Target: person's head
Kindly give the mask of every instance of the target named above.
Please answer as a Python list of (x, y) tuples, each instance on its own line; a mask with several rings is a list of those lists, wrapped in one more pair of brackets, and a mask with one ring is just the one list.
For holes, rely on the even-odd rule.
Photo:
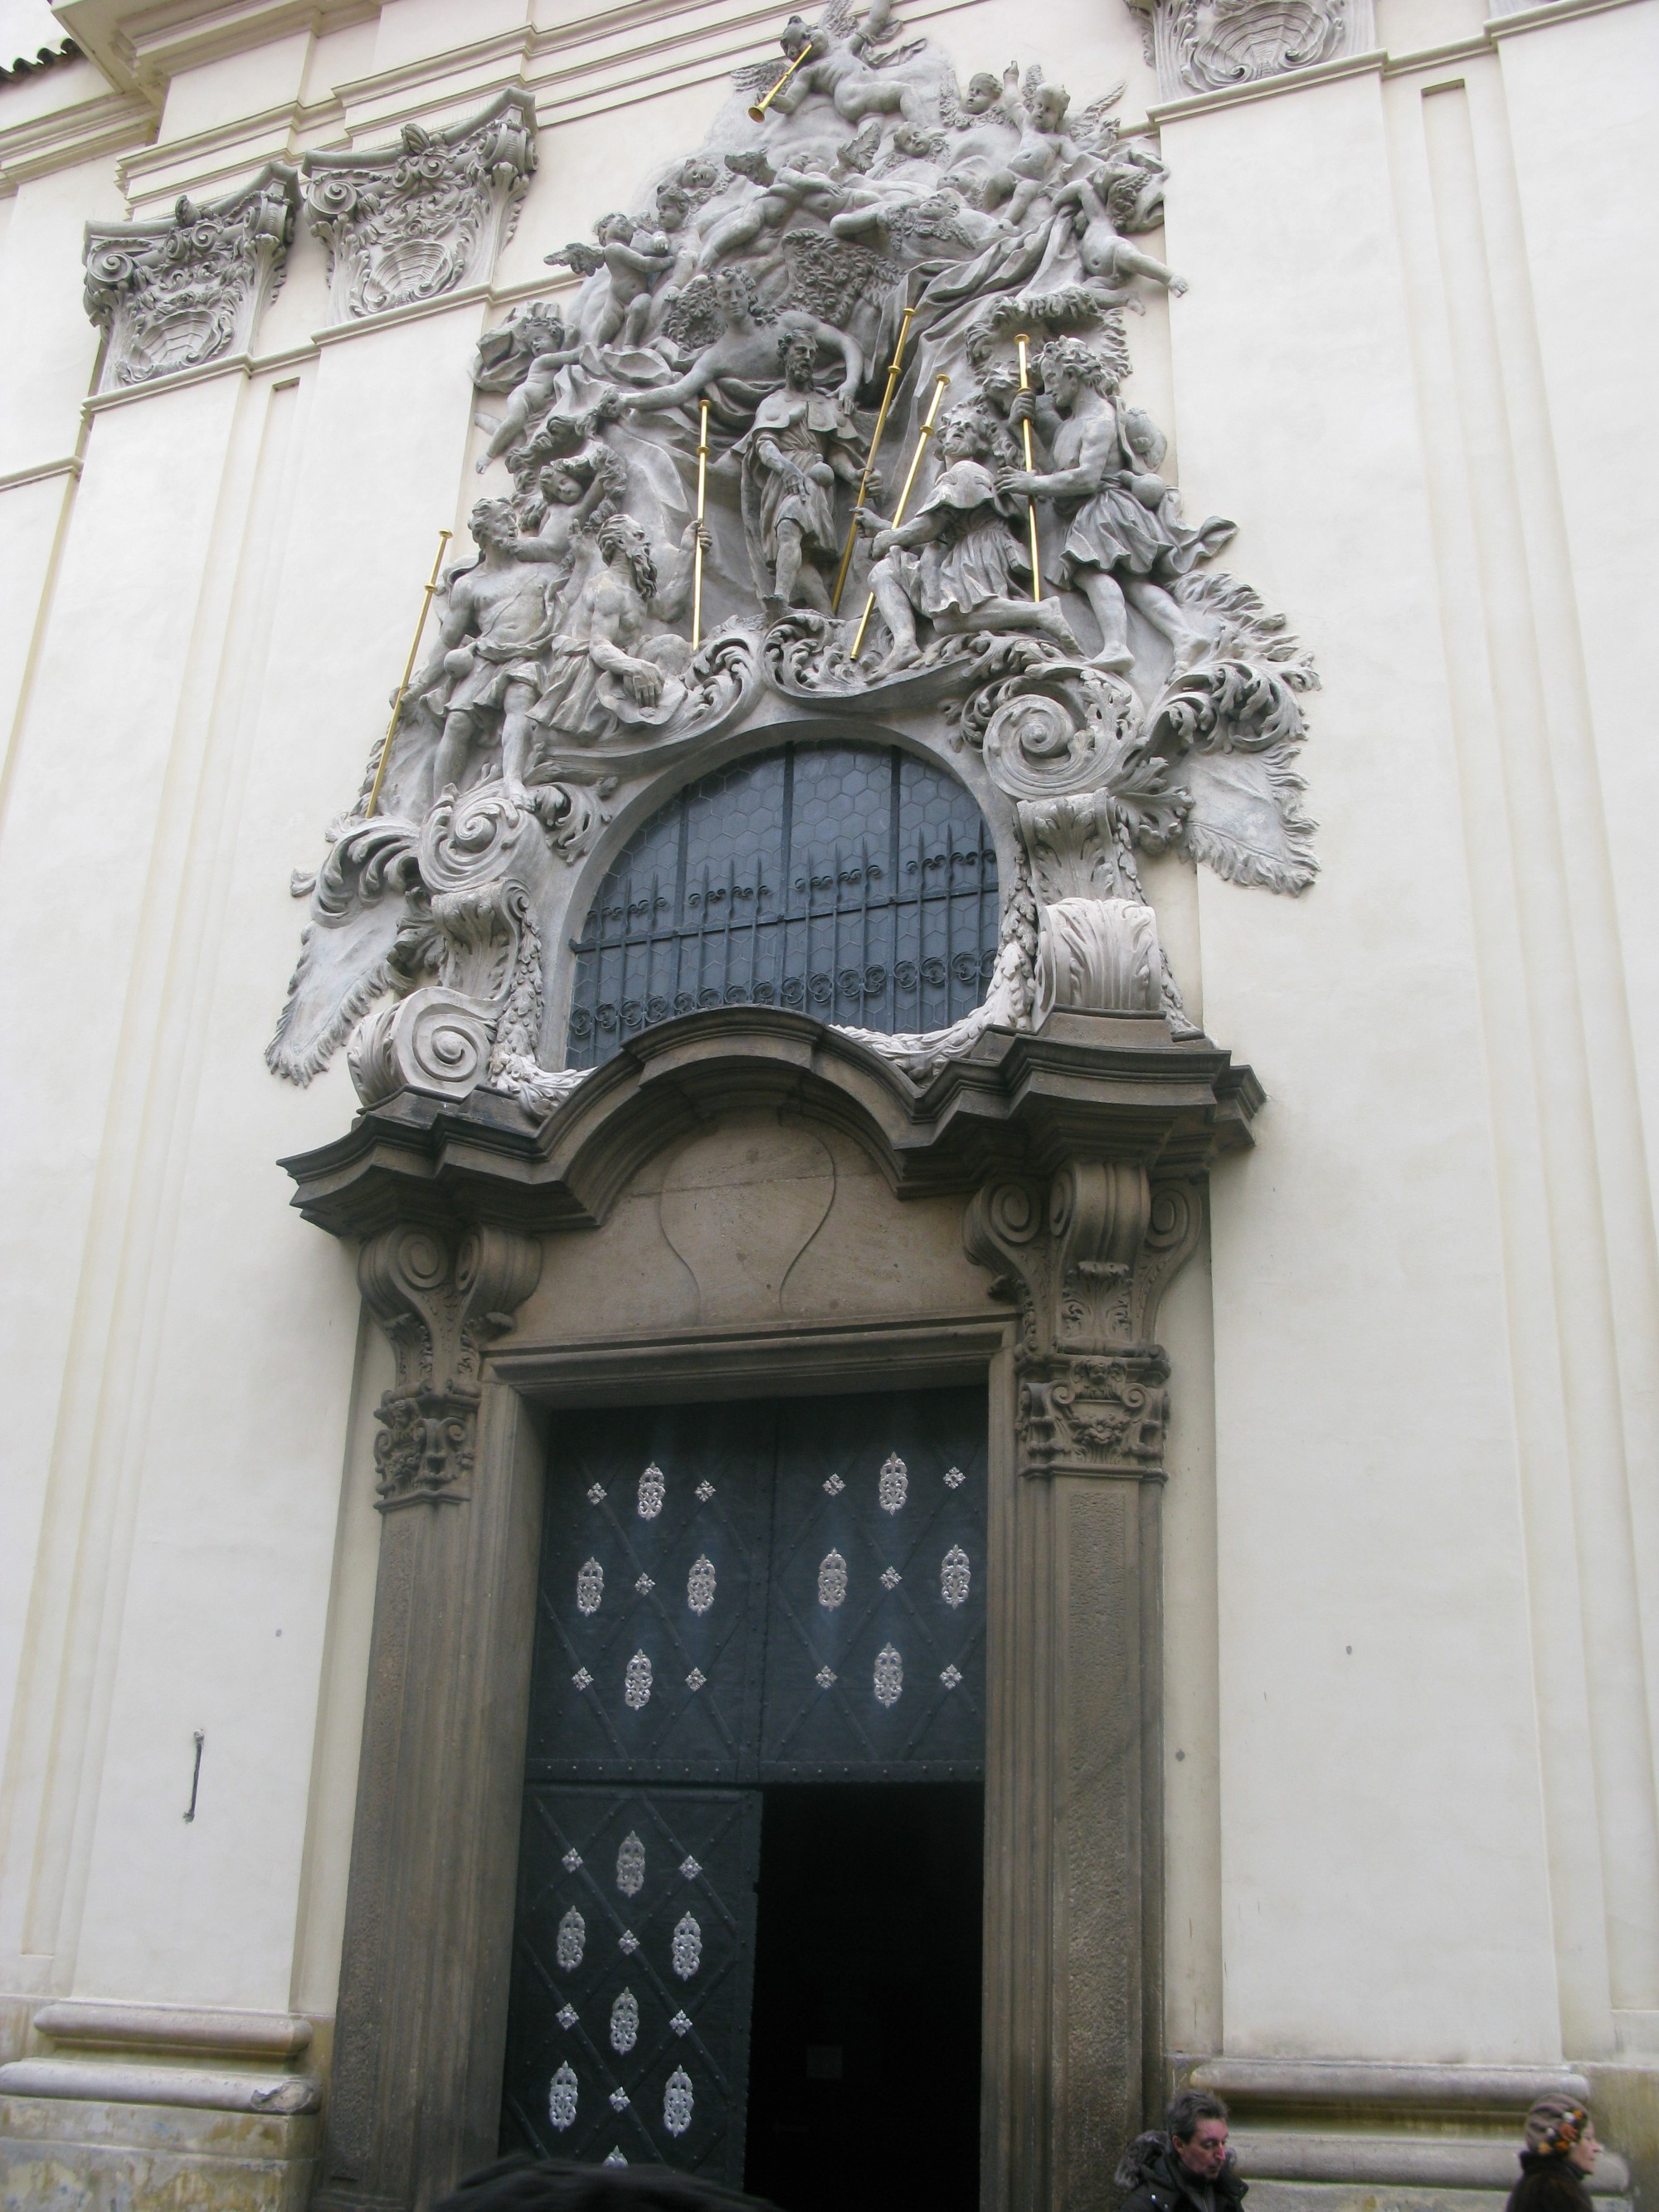
[(803, 18), (796, 15), (789, 19), (780, 38), (780, 44), (786, 56), (793, 62), (811, 45), (811, 34)]
[(817, 351), (816, 340), (805, 331), (790, 331), (779, 339), (778, 353), (786, 383), (796, 391), (811, 388)]
[(518, 537), (518, 517), (511, 501), (504, 499), (486, 499), (475, 504), (470, 517), (470, 529), (475, 542), (482, 551), (488, 552), (492, 546), (499, 550), (510, 549)]
[(1013, 396), (1021, 388), (1018, 362), (1011, 357), (988, 361), (980, 373), (981, 390), (986, 399), (1000, 411), (1006, 413)]
[(1075, 337), (1060, 337), (1045, 344), (1037, 359), (1044, 390), (1060, 409), (1069, 409), (1085, 389), (1106, 394), (1112, 389), (1114, 381), (1109, 364), (1091, 347)]
[(577, 477), (561, 462), (552, 461), (540, 471), (537, 480), (538, 489), (544, 499), (550, 505), (574, 505), (583, 497), (584, 487)]
[(624, 245), (629, 244), (634, 236), (635, 226), (633, 218), (623, 212), (611, 212), (600, 216), (594, 224), (595, 234), (602, 246), (614, 243)]
[(997, 104), (1002, 94), (1002, 86), (997, 76), (987, 72), (979, 72), (970, 77), (963, 104), (969, 113), (982, 114)]
[(1039, 131), (1053, 133), (1059, 131), (1063, 124), (1070, 99), (1069, 94), (1061, 85), (1044, 83), (1037, 88), (1031, 100), (1031, 119)]
[(1593, 2121), (1588, 2107), (1561, 2093), (1543, 2097), (1532, 2106), (1525, 2118), (1525, 2141), (1529, 2152), (1548, 2157), (1563, 2156), (1577, 2169), (1587, 2174), (1593, 2172), (1599, 2152)]
[(1228, 2112), (1221, 2099), (1204, 2090), (1187, 2088), (1178, 2091), (1167, 2110), (1166, 2123), (1172, 2148), (1182, 2166), (1198, 2179), (1212, 2182), (1220, 2173), (1227, 2160)]
[(940, 418), (938, 429), (939, 449), (947, 461), (985, 459), (992, 450), (988, 428), (975, 407), (968, 405), (948, 409)]
[(687, 194), (675, 185), (665, 185), (658, 188), (655, 197), (658, 223), (667, 233), (678, 233), (683, 227), (690, 214), (690, 202)]
[(894, 130), (892, 143), (896, 151), (905, 158), (931, 158), (942, 149), (942, 142), (937, 134), (906, 121)]
[(635, 587), (641, 598), (648, 601), (655, 593), (657, 581), (655, 568), (648, 538), (641, 525), (625, 514), (613, 514), (601, 525), (598, 538), (599, 551), (607, 566), (614, 568), (619, 559), (631, 573)]

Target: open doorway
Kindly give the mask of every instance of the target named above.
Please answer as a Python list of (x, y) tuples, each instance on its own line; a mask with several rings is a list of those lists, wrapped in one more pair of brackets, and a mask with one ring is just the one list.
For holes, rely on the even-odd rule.
[(973, 2212), (978, 2202), (983, 1789), (978, 1783), (774, 1784), (763, 1795), (744, 2185), (788, 2212), (830, 2212), (854, 2200), (863, 2212), (909, 2212), (921, 2201), (944, 2212)]

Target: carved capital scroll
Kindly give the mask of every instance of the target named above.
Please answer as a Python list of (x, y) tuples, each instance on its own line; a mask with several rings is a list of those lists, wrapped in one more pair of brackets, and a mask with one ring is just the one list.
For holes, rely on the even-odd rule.
[(195, 368), (247, 347), (258, 313), (280, 288), (299, 198), (299, 173), (287, 164), (272, 161), (238, 191), (204, 205), (181, 196), (169, 216), (122, 225), (88, 224), (85, 235), (85, 307), (91, 320), (110, 334), (100, 380), (100, 392), (129, 387)]
[(1152, 1337), (1163, 1289), (1196, 1243), (1202, 1223), (1203, 1186), (1195, 1176), (1153, 1180), (1139, 1160), (1079, 1158), (1066, 1161), (1046, 1184), (1024, 1177), (991, 1183), (977, 1193), (968, 1211), (963, 1236), (970, 1256), (994, 1272), (993, 1294), (1018, 1300), (1022, 1310), (1021, 1340), (1016, 1355), (1021, 1465), (1028, 1474), (1068, 1473), (1134, 1478), (1162, 1475), (1170, 1363)]
[(331, 319), (337, 324), (435, 297), (488, 276), (511, 231), (536, 161), (534, 102), (527, 90), (508, 88), (471, 121), (434, 132), (407, 123), (397, 147), (357, 152), (307, 154), (304, 162), (308, 221), (329, 253)]
[(358, 1275), (362, 1294), (394, 1346), (398, 1363), (396, 1385), (383, 1395), (375, 1418), (382, 1425), (374, 1446), (381, 1511), (420, 1503), (465, 1502), (473, 1464), (483, 1354), (489, 1342), (512, 1328), (514, 1315), (539, 1279), (542, 1254), (539, 1242), (497, 1227), (472, 1228), (455, 1237), (426, 1227), (402, 1224), (371, 1238), (360, 1249)]
[(1144, 17), (1147, 59), (1158, 69), (1161, 97), (1170, 100), (1249, 83), (1364, 51), (1372, 34), (1371, 0), (1127, 0), (1127, 4)]

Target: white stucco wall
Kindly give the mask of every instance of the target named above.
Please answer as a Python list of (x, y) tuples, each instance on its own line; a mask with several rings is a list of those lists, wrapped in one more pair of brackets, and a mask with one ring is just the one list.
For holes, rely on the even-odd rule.
[[(1658, 1079), (1642, 633), (1659, 477), (1648, 389), (1654, 0), (1630, 0), (1487, 39), (1479, 9), (1380, 0), (1377, 32), (1396, 58), (1163, 114), (1170, 258), (1192, 289), (1133, 326), (1137, 399), (1168, 428), (1189, 513), (1239, 520), (1225, 563), (1286, 612), (1322, 670), (1306, 760), (1322, 874), (1298, 902), (1167, 865), (1148, 875), (1190, 1003), (1268, 1090), (1255, 1152), (1217, 1176), (1212, 1242), (1165, 1310), (1176, 1376), (1168, 1552), (1169, 2039), (1177, 2051), (1505, 2063), (1601, 2057), (1659, 1998), (1644, 1900), (1659, 1893), (1644, 1668), (1656, 1665), (1652, 1116)], [(376, 1532), (368, 1465), (386, 1348), (361, 1321), (349, 1253), (298, 1222), (275, 1162), (343, 1130), (353, 1104), (343, 1064), (304, 1092), (277, 1085), (261, 1060), (298, 937), (288, 881), (357, 787), (440, 526), (458, 528), (473, 495), (467, 360), (478, 330), (668, 149), (692, 149), (756, 37), (715, 7), (684, 12), (647, 56), (544, 0), (387, 0), (376, 18), (198, 58), (118, 96), (87, 62), (26, 85), (31, 131), (58, 101), (70, 160), (28, 153), (0, 238), (0, 295), (30, 340), (0, 349), (0, 934), (8, 1062), (0, 1240), (11, 1476), (0, 1491), (0, 1990), (329, 2012), (337, 1958)], [(302, 229), (251, 366), (87, 408), (97, 345), (80, 306), (82, 224), (224, 189), (274, 151), (386, 141), (404, 117), (451, 120), (523, 74), (542, 101), (541, 165), (490, 301), (326, 335), (323, 252)], [(975, 1), (915, 17), (969, 69), (1039, 58), (1085, 102), (1124, 77), (1129, 116), (1157, 100), (1135, 23), (1115, 0)], [(205, 1734), (199, 1818), (183, 1823), (196, 1729)], [(1433, 34), (1467, 40), (1460, 59), (1407, 65)]]

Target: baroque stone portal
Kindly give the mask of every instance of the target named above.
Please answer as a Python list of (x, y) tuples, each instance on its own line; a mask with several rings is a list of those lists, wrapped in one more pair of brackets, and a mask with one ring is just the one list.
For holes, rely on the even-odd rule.
[[(408, 1088), (455, 1098), (483, 1085), (549, 1109), (584, 1079), (562, 1068), (562, 1000), (548, 960), (598, 881), (580, 865), (665, 771), (678, 782), (742, 730), (781, 730), (805, 716), (881, 726), (950, 764), (976, 793), (1006, 853), (1001, 945), (981, 1006), (945, 1031), (854, 1034), (918, 1077), (969, 1049), (988, 1028), (1030, 1029), (1054, 1008), (1163, 1016), (1176, 1036), (1192, 1034), (1138, 873), (1137, 854), (1181, 850), (1236, 881), (1297, 893), (1316, 868), (1295, 766), (1312, 668), (1278, 615), (1214, 562), (1236, 525), (1184, 515), (1159, 427), (1130, 398), (1132, 318), (1183, 281), (1139, 241), (1159, 225), (1166, 171), (1148, 143), (1120, 130), (1114, 92), (1083, 108), (1037, 65), (959, 77), (931, 41), (902, 40), (888, 0), (858, 16), (839, 0), (811, 27), (792, 18), (775, 60), (743, 71), (704, 148), (664, 167), (639, 199), (546, 257), (576, 288), (520, 307), (479, 343), (471, 372), (486, 431), (471, 555), (444, 576), (427, 649), (316, 875), (295, 878), (310, 922), (269, 1064), (302, 1084), (344, 1042), (366, 1103)], [(532, 161), (521, 113), (500, 101), (474, 125), (393, 156), (310, 162), (307, 198), (355, 290), (343, 313), (444, 283), (426, 268), (451, 225), (434, 171), (465, 157), (478, 220), (521, 193)], [(374, 260), (392, 195), (396, 265)]]

